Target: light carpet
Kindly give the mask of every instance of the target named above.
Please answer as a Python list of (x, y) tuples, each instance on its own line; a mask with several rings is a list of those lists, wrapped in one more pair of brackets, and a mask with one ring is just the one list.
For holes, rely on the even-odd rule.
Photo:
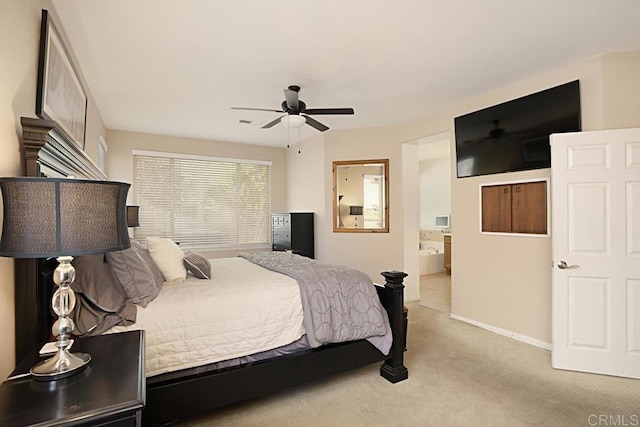
[(291, 389), (273, 396), (238, 404), (180, 422), (179, 426), (453, 426), (640, 426), (640, 380), (556, 370), (552, 369), (550, 352), (501, 336), (450, 318), (447, 314), (410, 302), (408, 350), (405, 354), (405, 363), (409, 371), (409, 379), (396, 384), (389, 383), (378, 375), (379, 363), (370, 366)]

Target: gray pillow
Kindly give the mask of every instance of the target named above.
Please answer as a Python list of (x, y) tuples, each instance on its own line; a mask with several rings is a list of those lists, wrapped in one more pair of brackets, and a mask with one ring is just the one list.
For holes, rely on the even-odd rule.
[(143, 307), (156, 298), (160, 291), (160, 286), (156, 285), (156, 280), (150, 267), (139, 249), (134, 246), (124, 250), (106, 253), (106, 258), (111, 268), (120, 282), (129, 300)]
[(75, 326), (74, 333), (79, 336), (99, 334), (116, 325), (129, 325), (136, 321), (136, 307), (132, 302), (128, 301), (127, 296), (119, 281), (108, 264), (104, 263), (104, 253), (84, 256), (74, 257), (73, 264), (76, 270), (76, 277), (71, 286), (76, 293), (77, 299), (76, 305), (72, 313)]
[(131, 246), (145, 261), (149, 267), (153, 275), (155, 284), (158, 289), (162, 289), (161, 288), (164, 282), (164, 278), (160, 270), (155, 262), (151, 257), (148, 250), (140, 245), (137, 241), (131, 240)]
[(187, 254), (183, 259), (183, 263), (186, 269), (190, 272), (196, 277), (200, 279), (211, 279), (211, 265), (210, 261), (198, 253), (193, 252)]

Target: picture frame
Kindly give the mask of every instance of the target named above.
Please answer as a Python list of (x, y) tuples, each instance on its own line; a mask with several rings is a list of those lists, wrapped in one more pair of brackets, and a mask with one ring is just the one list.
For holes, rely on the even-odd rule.
[(41, 118), (55, 121), (68, 138), (76, 144), (80, 150), (84, 150), (86, 131), (87, 95), (79, 75), (78, 68), (74, 63), (68, 49), (65, 45), (57, 26), (46, 9), (42, 9), (42, 14), (36, 104), (36, 115)]

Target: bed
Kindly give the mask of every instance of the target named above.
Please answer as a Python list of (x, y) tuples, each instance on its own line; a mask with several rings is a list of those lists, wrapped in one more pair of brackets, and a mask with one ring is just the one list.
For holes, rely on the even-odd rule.
[[(403, 363), (406, 335), (406, 315), (403, 309), (403, 279), (406, 275), (401, 272), (392, 271), (381, 273), (385, 281), (383, 285), (371, 286), (372, 295), (381, 308), (388, 335), (379, 331), (371, 337), (342, 335), (326, 342), (321, 328), (314, 327), (306, 308), (297, 309), (283, 317), (296, 319), (293, 328), (276, 337), (279, 327), (272, 328), (273, 335), (246, 354), (246, 350), (239, 351), (235, 356), (208, 354), (200, 360), (182, 361), (170, 368), (147, 356), (147, 391), (143, 423), (149, 425), (164, 425), (193, 414), (252, 398), (268, 395), (284, 388), (381, 361), (380, 376), (393, 383), (406, 379), (409, 373)], [(69, 141), (52, 121), (22, 118), (25, 171), (28, 176), (73, 176), (91, 179), (105, 179), (103, 175), (78, 147)], [(50, 273), (53, 266), (47, 260), (16, 260), (16, 355), (18, 361), (30, 350), (48, 340), (51, 321), (49, 307), (51, 291)], [(205, 284), (191, 277), (184, 284), (164, 283), (156, 298), (143, 309), (136, 308), (139, 319), (134, 323), (122, 322), (100, 333), (112, 333), (133, 328), (146, 328), (147, 349), (159, 345), (157, 353), (161, 358), (171, 351), (171, 344), (159, 344), (149, 332), (149, 321), (174, 327), (175, 317), (172, 313), (162, 321), (152, 320), (145, 315), (151, 310), (170, 310), (181, 304), (173, 304), (181, 291)], [(227, 279), (234, 279), (238, 265), (232, 268), (230, 264), (240, 264), (240, 270), (248, 270), (247, 261), (259, 271), (268, 270), (275, 288), (285, 288), (290, 300), (300, 299), (300, 280), (311, 280), (297, 265), (289, 266), (291, 271), (283, 273), (266, 252), (264, 260), (249, 260), (252, 254), (232, 259), (212, 260), (212, 271), (219, 275), (226, 270)], [(234, 296), (217, 287), (211, 291), (230, 306), (218, 314), (224, 318), (242, 317), (243, 302), (247, 301), (247, 296)], [(226, 337), (213, 339), (200, 347), (204, 350), (227, 346)], [(284, 297), (281, 307), (275, 311), (275, 317), (291, 305)], [(275, 345), (278, 354), (275, 358), (269, 352)], [(197, 333), (191, 344), (199, 345)], [(239, 323), (229, 320), (228, 328)], [(186, 353), (199, 353), (190, 348)]]

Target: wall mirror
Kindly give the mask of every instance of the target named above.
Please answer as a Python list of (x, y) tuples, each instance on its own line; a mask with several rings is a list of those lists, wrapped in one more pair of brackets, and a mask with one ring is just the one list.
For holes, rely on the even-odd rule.
[(388, 191), (388, 159), (373, 160), (333, 161), (334, 199), (334, 232), (389, 232)]

